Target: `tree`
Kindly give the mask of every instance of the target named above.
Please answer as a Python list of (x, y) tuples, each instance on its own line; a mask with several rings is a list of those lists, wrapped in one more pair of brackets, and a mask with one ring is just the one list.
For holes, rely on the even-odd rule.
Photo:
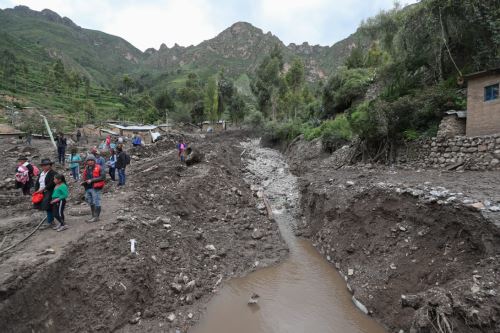
[(218, 119), (218, 106), (219, 96), (217, 87), (217, 83), (215, 78), (211, 77), (208, 81), (205, 94), (204, 103), (204, 107), (205, 113), (208, 119), (212, 122), (216, 122)]
[(305, 80), (304, 64), (302, 60), (297, 57), (293, 62), (288, 72), (286, 73), (285, 78), (286, 81), (291, 90), (288, 94), (288, 98), (289, 104), (287, 105), (287, 109), (291, 109), (293, 113), (293, 118), (296, 119), (297, 117), (297, 113), (303, 106), (303, 98), (302, 91)]
[(95, 121), (96, 111), (96, 107), (93, 101), (92, 100), (88, 100), (84, 102), (82, 106), (82, 110), (87, 121), (87, 123), (91, 123)]
[(282, 79), (280, 75), (283, 69), (283, 57), (279, 48), (278, 45), (275, 45), (269, 56), (265, 57), (257, 69), (256, 74), (256, 78), (252, 85), (252, 91), (257, 98), (259, 107), (260, 109), (267, 117), (272, 116), (273, 119), (276, 119), (276, 111), (278, 99), (277, 96), (279, 87), (282, 83)]
[(219, 73), (218, 86), (218, 92), (219, 96), (218, 107), (218, 113), (219, 119), (224, 112), (227, 105), (231, 102), (234, 92), (234, 85), (232, 81), (226, 78), (224, 74), (224, 69)]
[(303, 86), (305, 80), (305, 76), (304, 63), (300, 58), (296, 58), (293, 62), (290, 68), (286, 74), (285, 78), (288, 85), (293, 91), (295, 93), (299, 91)]
[(230, 117), (232, 122), (237, 125), (241, 123), (243, 120), (245, 116), (246, 110), (246, 104), (242, 96), (238, 94), (236, 94), (233, 98), (230, 105)]
[(134, 85), (134, 83), (133, 79), (128, 76), (129, 75), (124, 75), (122, 79), (122, 85), (125, 95), (128, 95), (130, 90)]
[(165, 90), (165, 91), (156, 97), (154, 101), (154, 105), (161, 115), (162, 114), (166, 115), (166, 112), (171, 111), (175, 108), (175, 104), (168, 91)]

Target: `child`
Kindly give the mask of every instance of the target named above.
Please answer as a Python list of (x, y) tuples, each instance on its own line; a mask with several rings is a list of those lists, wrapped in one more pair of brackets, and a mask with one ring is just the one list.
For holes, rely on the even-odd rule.
[(186, 144), (185, 144), (183, 139), (180, 139), (178, 145), (177, 143), (178, 152), (178, 156), (181, 162), (184, 162), (185, 156), (185, 154)]
[(79, 169), (80, 171), (80, 164), (82, 160), (80, 156), (77, 152), (77, 148), (76, 147), (72, 148), (71, 153), (69, 160), (70, 164), (70, 168), (72, 176), (75, 182), (79, 180), (80, 178)]
[(67, 229), (67, 226), (64, 221), (64, 209), (66, 204), (66, 200), (68, 196), (68, 187), (64, 175), (58, 174), (54, 176), (55, 189), (52, 194), (52, 199), (51, 203), (54, 217), (59, 222), (53, 229), (59, 232)]

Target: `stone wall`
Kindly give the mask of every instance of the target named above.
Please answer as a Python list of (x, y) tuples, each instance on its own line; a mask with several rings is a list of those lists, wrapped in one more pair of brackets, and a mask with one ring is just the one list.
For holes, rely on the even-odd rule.
[(442, 120), (439, 126), (437, 136), (440, 137), (451, 138), (457, 136), (464, 136), (466, 133), (466, 118), (459, 118), (454, 114), (450, 115), (446, 115)]
[(411, 163), (415, 163), (425, 167), (462, 170), (500, 170), (500, 135), (492, 135), (494, 136), (471, 137), (459, 136), (452, 138), (436, 137), (423, 142), (413, 143), (415, 149), (407, 150), (412, 152), (411, 156), (401, 156), (400, 161), (405, 161)]

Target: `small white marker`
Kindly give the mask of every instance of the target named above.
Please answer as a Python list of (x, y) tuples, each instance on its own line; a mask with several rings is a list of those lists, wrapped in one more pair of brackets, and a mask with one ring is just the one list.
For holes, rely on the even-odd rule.
[(131, 253), (135, 253), (136, 252), (135, 250), (136, 240), (134, 239), (130, 239), (131, 247)]

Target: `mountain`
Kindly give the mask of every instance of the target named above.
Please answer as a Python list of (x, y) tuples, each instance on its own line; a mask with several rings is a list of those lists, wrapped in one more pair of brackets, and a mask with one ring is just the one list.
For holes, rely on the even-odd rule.
[(65, 66), (81, 73), (88, 77), (97, 84), (104, 85), (108, 84), (111, 78), (118, 74), (135, 71), (144, 60), (144, 53), (123, 39), (98, 31), (81, 28), (68, 18), (60, 16), (51, 10), (45, 9), (40, 12), (32, 10), (25, 6), (18, 6), (12, 9), (0, 10), (0, 50), (8, 50), (18, 57), (30, 62), (52, 62), (56, 59), (61, 59)]
[(176, 45), (170, 49), (163, 43), (159, 50), (151, 49), (145, 51), (146, 57), (145, 64), (156, 70), (165, 70), (173, 68), (197, 69), (202, 68), (210, 68), (216, 71), (223, 68), (231, 74), (235, 76), (242, 73), (251, 73), (255, 70), (266, 54), (276, 45), (282, 50), (286, 61), (290, 62), (295, 56), (303, 59), (306, 66), (308, 81), (315, 81), (325, 78), (341, 65), (349, 54), (351, 49), (355, 44), (355, 35), (348, 38), (330, 47), (328, 46), (310, 45), (306, 42), (300, 45), (292, 44), (286, 46), (280, 39), (269, 32), (265, 33), (260, 29), (246, 22), (237, 22), (212, 39), (203, 42), (196, 46), (184, 47)]
[(94, 82), (100, 85), (109, 85), (112, 79), (124, 74), (169, 72), (174, 73), (179, 70), (204, 72), (210, 74), (224, 68), (229, 75), (236, 78), (242, 74), (251, 74), (266, 54), (276, 45), (280, 46), (287, 62), (296, 57), (301, 57), (305, 62), (308, 81), (314, 81), (325, 78), (343, 63), (355, 41), (354, 35), (331, 46), (308, 45), (309, 43), (284, 45), (280, 39), (269, 32), (265, 33), (249, 23), (237, 22), (212, 39), (203, 42), (195, 46), (184, 47), (177, 45), (169, 49), (164, 43), (158, 50), (152, 48), (142, 52), (123, 39), (102, 32), (82, 28), (69, 19), (47, 9), (37, 12), (25, 6), (18, 6), (12, 9), (0, 10), (0, 50), (7, 49), (31, 62), (62, 60), (64, 65), (87, 76)]

